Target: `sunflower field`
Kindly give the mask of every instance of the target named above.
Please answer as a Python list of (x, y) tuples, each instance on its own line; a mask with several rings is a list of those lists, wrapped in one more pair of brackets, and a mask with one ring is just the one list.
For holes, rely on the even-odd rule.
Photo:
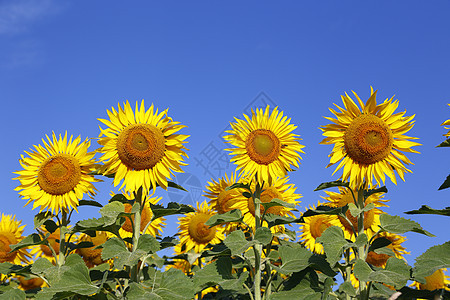
[[(0, 222), (0, 299), (273, 299), (450, 299), (450, 281), (445, 272), (450, 265), (450, 241), (430, 248), (417, 257), (413, 265), (409, 265), (403, 256), (409, 252), (403, 245), (406, 232), (434, 236), (416, 222), (404, 217), (387, 214), (384, 210), (388, 205), (386, 179), (395, 184), (412, 172), (408, 169), (420, 143), (408, 134), (415, 122), (414, 117), (398, 111), (399, 101), (392, 98), (377, 103), (377, 91), (372, 90), (365, 102), (355, 93), (341, 96), (342, 103), (330, 108), (331, 116), (325, 117), (327, 124), (320, 127), (324, 138), (320, 144), (332, 145), (329, 157), (323, 159), (341, 175), (338, 181), (323, 180), (314, 190), (322, 192), (322, 200), (309, 207), (301, 207), (301, 195), (289, 177), (290, 172), (299, 169), (304, 147), (291, 119), (276, 107), (255, 108), (250, 115), (237, 116), (223, 138), (235, 170), (221, 178), (211, 178), (203, 192), (206, 200), (194, 206), (171, 202), (166, 205), (154, 194), (157, 189), (178, 189), (188, 193), (183, 187), (172, 181), (176, 173), (182, 172), (188, 157), (186, 126), (172, 119), (168, 112), (152, 105), (148, 109), (143, 100), (132, 107), (128, 101), (106, 111), (109, 119), (99, 119), (99, 137), (84, 139), (67, 134), (46, 136), (39, 145), (21, 154), (20, 169), (15, 172), (16, 190), (27, 206), (38, 211), (34, 218), (34, 233), (24, 237), (24, 224), (13, 215), (2, 214)], [(108, 181), (121, 191), (110, 195), (109, 201), (96, 201), (96, 183)], [(83, 205), (98, 208), (100, 216), (72, 222), (72, 218)], [(450, 216), (450, 208), (432, 208), (425, 205), (407, 214), (433, 214)], [(167, 217), (178, 216), (178, 233), (174, 236), (164, 235)], [(450, 131), (444, 140), (438, 147), (450, 147)], [(439, 189), (450, 188), (449, 176)], [(441, 124), (449, 131), (450, 119)]]

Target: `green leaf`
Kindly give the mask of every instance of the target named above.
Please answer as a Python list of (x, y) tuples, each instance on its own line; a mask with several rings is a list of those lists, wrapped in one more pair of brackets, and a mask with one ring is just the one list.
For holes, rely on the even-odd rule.
[(170, 215), (181, 214), (186, 214), (191, 212), (195, 212), (195, 210), (190, 206), (182, 204), (179, 204), (175, 202), (171, 202), (169, 203), (168, 203), (166, 208), (162, 206), (162, 205), (149, 203), (153, 214), (152, 221), (161, 217)]
[(78, 206), (88, 206), (101, 207), (99, 208), (103, 207), (103, 205), (96, 201), (92, 200), (79, 200), (79, 202)]
[(271, 207), (280, 206), (290, 208), (292, 209), (295, 208), (295, 204), (293, 203), (289, 203), (279, 199), (275, 198), (268, 202), (260, 202), (261, 206), (263, 206), (265, 210), (269, 209)]
[(374, 208), (375, 208), (375, 205), (372, 203), (367, 204), (363, 209), (359, 209), (354, 203), (349, 203), (348, 206), (348, 208), (350, 212), (353, 217), (358, 217), (362, 212), (369, 211)]
[(240, 188), (245, 189), (251, 192), (250, 185), (251, 184), (236, 183), (232, 184), (232, 185), (225, 188), (226, 191), (233, 189)]
[(168, 187), (170, 187), (176, 189), (177, 189), (188, 192), (187, 190), (180, 185), (174, 182), (170, 181), (168, 181)]
[(426, 283), (425, 277), (429, 276), (439, 269), (444, 268), (450, 268), (450, 241), (449, 241), (441, 245), (437, 245), (432, 247), (427, 250), (421, 255), (416, 258), (413, 270), (413, 276), (415, 280), (424, 284)]
[(41, 212), (36, 215), (35, 214), (34, 221), (34, 228), (37, 228), (44, 224), (44, 222), (54, 217), (54, 215), (49, 211), (45, 212)]
[(343, 282), (339, 287), (339, 291), (347, 295), (354, 297), (357, 295), (355, 289), (351, 283), (352, 282)]
[(179, 240), (174, 237), (170, 237), (168, 236), (159, 241), (161, 250), (167, 248), (172, 247), (178, 244)]
[(246, 240), (244, 232), (240, 230), (236, 230), (227, 235), (224, 241), (223, 241), (226, 246), (231, 250), (231, 255), (240, 255), (255, 243), (252, 241), (248, 241)]
[(341, 259), (343, 253), (344, 247), (350, 244), (344, 237), (344, 233), (340, 227), (335, 226), (331, 226), (324, 231), (320, 237), (316, 239), (318, 243), (319, 241), (323, 245), (325, 253), (327, 257), (327, 261), (333, 266)]
[(242, 195), (247, 198), (251, 198), (252, 196), (252, 194), (248, 192), (243, 192)]
[(349, 183), (338, 180), (339, 181), (335, 181), (322, 183), (313, 191), (317, 191), (334, 187), (345, 187), (349, 188)]
[(385, 247), (391, 244), (392, 242), (388, 239), (384, 237), (379, 237), (374, 240), (369, 247), (369, 253), (370, 251), (374, 251), (377, 249)]
[[(45, 239), (41, 239), (41, 237), (39, 234), (35, 233), (32, 234), (26, 237), (21, 241), (19, 243), (12, 245), (10, 245), (11, 251), (12, 252), (18, 250), (22, 248), (27, 247), (34, 245), (38, 245), (43, 244), (45, 243)], [(49, 235), (51, 234), (47, 234), (46, 239)]]
[(280, 266), (279, 271), (284, 274), (287, 274), (295, 272), (299, 272), (305, 269), (311, 265), (310, 260), (312, 253), (308, 250), (295, 243), (282, 244), (284, 245), (279, 247), (278, 251), (282, 261), (282, 265)]
[(328, 299), (328, 296), (332, 290), (333, 285), (335, 285), (333, 278), (329, 277), (327, 277), (324, 282), (324, 291), (323, 291), (321, 300), (325, 300)]
[(119, 216), (120, 215), (124, 213), (125, 213), (125, 209), (124, 204), (118, 201), (114, 201), (114, 202), (109, 203), (100, 209), (99, 211), (101, 214), (103, 219), (106, 226), (114, 224)]
[(25, 292), (19, 289), (11, 289), (2, 294), (0, 294), (0, 300), (24, 300), (26, 299), (26, 295)]
[(50, 220), (46, 220), (43, 225), (44, 225), (45, 229), (50, 233), (54, 233), (58, 228), (58, 226), (53, 220), (49, 219)]
[(291, 299), (300, 300), (320, 300), (322, 297), (322, 293), (318, 292), (318, 280), (317, 276), (315, 272), (310, 270), (303, 270), (305, 271), (293, 273), (289, 278), (284, 284), (282, 290), (276, 293), (273, 293), (269, 299), (272, 300), (293, 300)]
[(226, 223), (233, 222), (238, 222), (242, 221), (243, 218), (242, 213), (239, 209), (234, 209), (232, 210), (227, 212), (223, 214), (216, 214), (210, 217), (204, 224), (210, 226), (210, 227)]
[(404, 213), (409, 214), (432, 214), (441, 215), (450, 216), (450, 207), (446, 207), (445, 209), (438, 210), (430, 208), (429, 206), (423, 205), (422, 205), (420, 209), (416, 210), (408, 211)]
[[(345, 214), (348, 209), (348, 205), (346, 205), (342, 207), (332, 207), (326, 206), (320, 205), (322, 206), (319, 206), (314, 210), (309, 209), (304, 213), (300, 219), (311, 216), (324, 214), (327, 215), (345, 215)], [(300, 222), (304, 224), (304, 221)]]
[(109, 203), (115, 202), (119, 202), (125, 204), (131, 204), (129, 203), (133, 201), (128, 200), (123, 194), (115, 194), (109, 201)]
[(450, 138), (448, 138), (448, 139), (441, 143), (437, 146), (435, 147), (450, 147)]
[(254, 236), (254, 240), (258, 242), (263, 245), (268, 245), (272, 240), (273, 235), (272, 234), (269, 228), (265, 227), (261, 227), (257, 229)]
[(448, 175), (446, 179), (443, 183), (438, 189), (438, 190), (442, 190), (450, 187), (450, 175)]
[(149, 234), (144, 234), (139, 237), (137, 246), (137, 250), (141, 250), (145, 252), (146, 253), (155, 253), (160, 250), (160, 245), (158, 241), (157, 241), (155, 237)]
[(281, 225), (289, 224), (294, 223), (300, 223), (305, 221), (302, 218), (296, 219), (293, 218), (288, 216), (281, 216), (274, 214), (267, 213), (269, 214), (265, 214), (264, 219), (268, 224), (269, 229), (270, 228), (274, 226)]
[(354, 274), (357, 279), (362, 281), (366, 281), (366, 283), (369, 279), (369, 276), (373, 271), (367, 263), (361, 259), (357, 259), (353, 270), (354, 270)]
[(0, 274), (8, 275), (12, 274), (25, 275), (31, 274), (31, 265), (25, 266), (18, 265), (12, 264), (8, 262), (3, 262), (5, 263), (0, 263)]
[(378, 188), (374, 189), (370, 189), (366, 191), (364, 191), (364, 198), (366, 199), (370, 196), (377, 193), (387, 193), (388, 191), (386, 187), (385, 186)]
[(385, 269), (377, 270), (369, 274), (368, 281), (375, 281), (388, 284), (393, 286), (398, 289), (406, 285), (407, 281), (409, 280), (410, 276), (411, 267), (406, 264), (404, 260), (394, 257), (390, 257), (387, 262)]
[(422, 227), (417, 222), (397, 216), (393, 216), (386, 214), (381, 214), (380, 219), (380, 227), (384, 230), (391, 233), (398, 234), (402, 234), (410, 231), (423, 234), (434, 238), (434, 235), (422, 229)]

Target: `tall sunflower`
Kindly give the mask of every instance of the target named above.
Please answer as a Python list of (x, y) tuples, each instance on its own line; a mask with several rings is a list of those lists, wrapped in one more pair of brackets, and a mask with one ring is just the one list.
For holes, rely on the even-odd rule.
[(194, 212), (189, 213), (178, 219), (179, 228), (179, 233), (178, 233), (180, 240), (178, 247), (175, 247), (177, 254), (184, 253), (192, 249), (193, 249), (198, 253), (202, 251), (208, 244), (217, 244), (224, 239), (223, 227), (216, 226), (210, 227), (204, 224), (209, 218), (215, 214), (211, 207), (204, 201), (200, 206), (197, 201), (197, 207)]
[[(365, 201), (365, 205), (372, 203), (375, 207), (364, 212), (364, 229), (367, 234), (373, 234), (378, 231), (380, 222), (379, 217), (383, 212), (379, 207), (388, 207), (385, 203), (389, 201), (384, 199), (383, 200), (384, 194), (380, 193), (376, 193), (369, 196)], [(339, 187), (339, 193), (329, 191), (325, 191), (328, 197), (322, 197), (329, 202), (326, 205), (333, 207), (341, 207), (354, 202), (353, 195), (357, 196), (357, 191), (355, 190), (351, 191), (345, 188)], [(347, 219), (353, 224), (351, 224), (344, 218), (340, 216), (338, 218), (339, 224), (344, 230), (346, 238), (350, 239), (354, 238), (353, 228), (358, 231), (357, 217), (354, 217), (348, 209), (346, 215)]]
[[(294, 184), (288, 183), (290, 177), (284, 177), (276, 180), (269, 184), (264, 185), (260, 200), (262, 203), (266, 203), (270, 202), (274, 199), (279, 199), (285, 202), (296, 205), (301, 201), (297, 200), (303, 196), (295, 193), (296, 188)], [(255, 231), (255, 207), (253, 197), (248, 198), (242, 197), (232, 204), (231, 209), (240, 209), (244, 217), (243, 221)], [(291, 208), (280, 206), (273, 206), (268, 209), (266, 213), (282, 216), (286, 216), (295, 217)], [(272, 232), (284, 232), (284, 225), (278, 225), (271, 228)], [(256, 184), (253, 180), (250, 187), (253, 192), (256, 188)], [(264, 207), (260, 206), (261, 217), (264, 212)]]
[[(323, 254), (324, 252), (322, 244), (316, 242), (316, 239), (319, 238), (326, 229), (332, 226), (339, 226), (338, 220), (335, 215), (328, 215), (322, 214), (320, 215), (315, 215), (304, 218), (305, 223), (301, 223), (300, 226), (301, 237), (300, 238), (305, 246), (307, 248), (314, 253)], [(308, 208), (313, 210), (317, 207), (313, 205)], [(317, 206), (323, 205), (318, 201)]]
[[(447, 120), (440, 125), (443, 126), (450, 125), (450, 119)], [(450, 138), (450, 127), (444, 127), (444, 128), (449, 130), (446, 134), (443, 135)], [(449, 106), (450, 108), (450, 104), (446, 104)]]
[(396, 184), (395, 170), (403, 181), (404, 174), (413, 172), (406, 168), (404, 164), (413, 164), (402, 152), (420, 153), (411, 148), (420, 144), (410, 140), (417, 139), (405, 135), (414, 125), (413, 116), (404, 117), (405, 112), (394, 113), (398, 106), (398, 100), (387, 99), (381, 104), (376, 104), (376, 92), (371, 87), (371, 95), (365, 105), (357, 94), (353, 92), (361, 108), (360, 110), (353, 100), (347, 93), (341, 97), (345, 108), (337, 107), (339, 111), (330, 109), (337, 119), (324, 117), (334, 123), (320, 127), (325, 137), (320, 144), (335, 144), (330, 155), (330, 162), (327, 167), (339, 163), (334, 173), (343, 168), (342, 180), (349, 180), (352, 187), (360, 188), (365, 181), (370, 189), (375, 183), (384, 184), (386, 175)]
[(185, 165), (183, 156), (187, 157), (183, 144), (188, 135), (177, 134), (178, 131), (186, 126), (172, 120), (167, 114), (167, 109), (160, 112), (151, 105), (150, 109), (145, 110), (144, 99), (139, 106), (137, 101), (134, 113), (128, 101), (124, 102), (124, 109), (118, 104), (118, 110), (107, 111), (110, 120), (98, 119), (108, 128), (101, 130), (98, 143), (102, 146), (98, 151), (104, 154), (100, 159), (104, 164), (100, 170), (104, 175), (114, 174), (114, 187), (124, 180), (120, 188), (130, 192), (137, 191), (142, 185), (145, 195), (151, 188), (155, 189), (158, 185), (167, 190), (168, 180), (175, 172), (183, 172), (180, 166)]
[(256, 173), (259, 182), (270, 182), (278, 177), (284, 177), (291, 168), (292, 165), (298, 168), (300, 157), (299, 153), (303, 153), (302, 149), (304, 146), (300, 145), (298, 135), (291, 133), (297, 126), (290, 124), (290, 120), (285, 115), (283, 118), (283, 111), (279, 112), (276, 106), (270, 114), (268, 105), (265, 110), (261, 109), (256, 109), (256, 114), (252, 109), (252, 115), (251, 119), (244, 114), (245, 120), (235, 118), (237, 122), (230, 124), (232, 129), (225, 132), (229, 133), (223, 138), (235, 148), (226, 149), (233, 156), (231, 160), (237, 164), (237, 169), (240, 170), (240, 174), (245, 174), (253, 179)]
[(25, 152), (29, 157), (25, 157), (22, 155), (19, 161), (23, 169), (14, 173), (20, 175), (15, 179), (20, 181), (21, 185), (15, 188), (24, 199), (28, 199), (27, 205), (34, 200), (33, 209), (40, 206), (40, 211), (47, 210), (58, 214), (60, 210), (68, 211), (72, 208), (76, 210), (80, 199), (82, 199), (84, 194), (94, 195), (96, 190), (93, 183), (100, 181), (89, 174), (95, 167), (94, 152), (87, 152), (91, 142), (86, 139), (83, 143), (79, 137), (73, 140), (71, 135), (68, 141), (67, 131), (63, 138), (60, 134), (58, 139), (53, 131), (51, 139), (46, 135), (48, 141), (42, 140), (44, 146), (39, 145), (35, 146), (35, 151)]
[[(236, 173), (232, 173), (229, 178), (227, 174), (218, 181), (212, 180), (212, 182), (208, 182), (204, 196), (208, 197), (210, 199), (209, 203), (217, 213), (222, 214), (231, 211), (234, 203), (248, 200), (242, 194), (247, 190), (238, 188), (227, 190), (225, 189), (229, 187), (238, 182), (242, 183), (246, 183), (247, 180), (244, 178), (239, 178)], [(230, 223), (225, 224), (225, 232), (228, 233), (236, 229), (236, 224)]]
[(21, 225), (21, 221), (16, 220), (16, 215), (6, 215), (2, 213), (2, 216), (0, 222), (0, 263), (9, 262), (15, 264), (28, 263), (31, 256), (28, 252), (26, 248), (22, 248), (16, 251), (12, 252), (10, 246), (18, 243), (24, 239), (23, 233), (25, 225)]

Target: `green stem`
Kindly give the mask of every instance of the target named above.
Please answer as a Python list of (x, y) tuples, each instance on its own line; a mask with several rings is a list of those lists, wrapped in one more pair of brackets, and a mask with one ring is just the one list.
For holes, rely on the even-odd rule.
[(59, 225), (60, 234), (59, 241), (60, 247), (59, 245), (58, 265), (60, 266), (64, 265), (65, 261), (66, 248), (65, 237), (65, 232), (63, 229), (63, 227), (67, 226), (67, 212), (63, 210), (62, 211), (62, 216)]
[[(360, 213), (358, 217), (358, 236), (362, 234), (364, 234), (364, 212), (363, 210), (365, 206), (364, 192), (364, 188), (361, 186), (358, 190), (357, 201), (357, 205), (361, 212)], [(367, 285), (365, 281), (360, 280), (359, 283), (360, 300), (367, 300), (369, 296), (368, 291)], [(366, 261), (367, 256), (366, 253), (365, 249), (366, 245), (363, 245), (358, 247), (358, 252), (357, 254), (359, 259)]]
[[(135, 195), (135, 203), (139, 203), (139, 208), (137, 211), (134, 216), (133, 232), (132, 241), (132, 252), (135, 252), (137, 248), (140, 235), (141, 215), (143, 209), (142, 192), (142, 188), (141, 186)], [(138, 267), (139, 261), (138, 264), (134, 266), (132, 266), (130, 279), (135, 282), (139, 282), (139, 269)]]
[[(261, 265), (262, 245), (258, 243), (253, 246), (254, 251), (255, 255), (255, 267), (254, 288), (254, 300), (261, 300)], [(256, 189), (254, 197), (255, 215), (255, 231), (261, 227), (261, 210), (260, 212), (261, 206), (260, 201), (262, 190), (262, 188), (259, 182), (257, 182)]]

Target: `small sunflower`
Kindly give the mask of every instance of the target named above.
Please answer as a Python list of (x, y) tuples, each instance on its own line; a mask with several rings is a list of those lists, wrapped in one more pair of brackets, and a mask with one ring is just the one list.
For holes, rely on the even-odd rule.
[[(247, 190), (238, 188), (227, 190), (225, 188), (229, 187), (238, 182), (245, 183), (246, 179), (244, 178), (238, 178), (236, 174), (232, 173), (229, 178), (227, 174), (222, 178), (218, 181), (212, 180), (212, 182), (208, 182), (204, 196), (205, 196), (211, 199), (208, 203), (212, 206), (214, 210), (221, 214), (225, 213), (232, 210), (233, 204), (240, 201), (248, 201), (242, 194)], [(236, 228), (236, 224), (230, 223), (225, 224), (225, 232), (229, 233)]]
[(16, 251), (12, 252), (10, 246), (18, 243), (24, 239), (23, 233), (25, 225), (21, 225), (21, 221), (16, 220), (16, 216), (10, 215), (6, 215), (2, 213), (2, 216), (0, 222), (0, 263), (9, 262), (15, 264), (28, 263), (31, 256), (26, 249), (27, 248), (22, 248)]
[(352, 187), (360, 188), (365, 181), (370, 189), (375, 183), (384, 184), (386, 175), (396, 184), (395, 170), (403, 181), (405, 172), (413, 173), (404, 164), (413, 164), (402, 152), (420, 153), (411, 148), (420, 144), (410, 140), (417, 139), (405, 135), (414, 125), (413, 116), (403, 117), (406, 112), (394, 113), (398, 106), (398, 100), (387, 99), (381, 104), (376, 104), (376, 93), (371, 87), (371, 95), (365, 105), (354, 91), (353, 92), (361, 107), (361, 111), (347, 93), (341, 97), (346, 109), (336, 106), (340, 112), (330, 109), (337, 119), (325, 117), (333, 123), (320, 127), (325, 137), (320, 144), (334, 144), (328, 167), (340, 162), (333, 174), (343, 167), (342, 181), (349, 180)]
[(193, 249), (198, 253), (202, 251), (208, 244), (217, 244), (224, 239), (223, 227), (216, 226), (210, 227), (204, 224), (209, 218), (215, 214), (211, 207), (204, 201), (200, 206), (198, 202), (196, 211), (187, 214), (183, 217), (179, 217), (179, 234), (180, 240), (177, 254), (184, 253), (192, 249)]
[(252, 115), (251, 119), (244, 114), (245, 120), (236, 119), (237, 123), (230, 123), (232, 130), (226, 131), (229, 135), (224, 136), (225, 141), (236, 147), (227, 149), (233, 157), (231, 160), (235, 162), (241, 174), (245, 174), (252, 178), (256, 175), (259, 182), (264, 182), (269, 183), (278, 177), (285, 177), (293, 164), (298, 169), (300, 157), (299, 153), (303, 153), (302, 149), (304, 146), (300, 144), (298, 135), (291, 133), (297, 126), (290, 124), (290, 119), (285, 116), (275, 107), (270, 114), (268, 105), (265, 110), (261, 109), (256, 109), (256, 114), (252, 109)]
[[(319, 215), (315, 215), (304, 218), (305, 223), (300, 223), (300, 229), (301, 235), (300, 239), (303, 240), (303, 244), (311, 251), (318, 254), (323, 254), (324, 252), (322, 244), (316, 242), (316, 239), (319, 238), (326, 229), (332, 226), (339, 226), (337, 218), (333, 215), (328, 215), (323, 214)], [(313, 210), (317, 207), (313, 205), (313, 206), (308, 207)], [(317, 206), (324, 205), (319, 202), (318, 201)]]
[[(443, 135), (450, 138), (450, 127), (444, 127), (445, 129), (449, 130), (446, 134)], [(447, 120), (440, 125), (443, 126), (450, 125), (450, 119)], [(450, 104), (446, 104), (449, 106), (450, 108)]]
[[(365, 205), (372, 203), (376, 206), (372, 209), (364, 212), (364, 229), (367, 234), (373, 234), (378, 231), (380, 222), (379, 217), (383, 212), (379, 207), (388, 207), (384, 203), (390, 201), (383, 199), (384, 195), (385, 194), (377, 193), (369, 196), (366, 200)], [(328, 197), (322, 197), (328, 201), (327, 205), (334, 207), (341, 207), (354, 202), (353, 194), (357, 198), (357, 191), (353, 189), (353, 193), (348, 189), (339, 187), (339, 193), (329, 191), (325, 191)], [(339, 216), (338, 218), (340, 226), (345, 230), (346, 238), (351, 239), (354, 235), (352, 227), (352, 224), (355, 230), (358, 230), (357, 217), (352, 216), (348, 209), (345, 216), (352, 222), (351, 226), (344, 218)]]
[(428, 290), (432, 291), (438, 289), (444, 289), (448, 291), (450, 291), (449, 284), (450, 286), (450, 277), (443, 273), (447, 271), (448, 270), (446, 268), (440, 269), (439, 269), (435, 271), (431, 276), (425, 277), (427, 283), (423, 284), (418, 282), (413, 282), (410, 286), (415, 286), (417, 289), (422, 290)]
[(63, 138), (60, 134), (58, 140), (54, 132), (51, 139), (46, 135), (48, 142), (42, 139), (44, 146), (34, 146), (36, 151), (25, 152), (29, 157), (22, 157), (19, 161), (23, 169), (14, 173), (20, 175), (15, 179), (20, 181), (21, 185), (14, 189), (25, 199), (29, 199), (26, 205), (34, 201), (33, 208), (40, 207), (40, 211), (47, 210), (57, 214), (60, 210), (68, 211), (72, 208), (76, 210), (80, 199), (82, 199), (84, 194), (88, 194), (92, 197), (96, 190), (92, 183), (100, 181), (89, 174), (95, 167), (94, 152), (87, 152), (91, 142), (86, 139), (83, 143), (79, 137), (73, 140), (72, 136), (67, 140), (67, 131)]
[(97, 265), (99, 265), (105, 262), (101, 256), (102, 252), (102, 248), (93, 249), (96, 247), (105, 243), (108, 239), (108, 235), (106, 232), (96, 231), (96, 236), (92, 237), (88, 235), (83, 233), (77, 242), (84, 242), (82, 241), (91, 242), (94, 246), (87, 248), (81, 248), (77, 249), (77, 253), (82, 257), (86, 264), (89, 269)]
[[(406, 241), (406, 238), (400, 235), (387, 232), (383, 232), (378, 235), (378, 237), (383, 237), (392, 242), (386, 247), (391, 249), (397, 258), (405, 260), (404, 256), (402, 255), (409, 254), (406, 250), (402, 245), (403, 242)], [(374, 266), (379, 267), (385, 267), (389, 256), (386, 254), (378, 254), (372, 251), (367, 254), (366, 262)], [(371, 239), (371, 234), (367, 236)]]
[[(295, 193), (296, 188), (294, 184), (288, 183), (290, 177), (284, 177), (276, 180), (269, 184), (264, 185), (260, 200), (262, 203), (266, 203), (270, 202), (274, 199), (279, 199), (285, 202), (296, 205), (301, 201), (297, 200), (303, 196)], [(247, 198), (243, 197), (238, 199), (231, 207), (233, 209), (240, 209), (244, 217), (243, 221), (254, 230), (255, 228), (255, 207), (253, 197)], [(268, 209), (266, 213), (282, 216), (286, 216), (295, 217), (291, 208), (280, 206), (273, 206)], [(278, 225), (271, 228), (272, 232), (284, 232), (284, 225)], [(253, 192), (256, 188), (256, 184), (253, 180), (250, 187)], [(264, 212), (264, 207), (260, 206), (261, 217)]]
[(179, 130), (185, 127), (167, 116), (167, 109), (160, 112), (152, 106), (146, 111), (143, 99), (139, 107), (137, 101), (134, 113), (128, 101), (122, 106), (118, 105), (118, 112), (113, 107), (111, 112), (107, 111), (110, 120), (98, 119), (108, 128), (101, 130), (98, 143), (102, 146), (99, 150), (103, 155), (100, 159), (104, 164), (100, 171), (105, 175), (114, 174), (114, 187), (124, 180), (120, 188), (131, 192), (136, 191), (142, 186), (144, 190), (144, 194), (151, 189), (155, 189), (158, 185), (167, 190), (168, 180), (176, 172), (183, 172), (180, 165), (186, 165), (183, 161), (183, 156), (187, 157), (183, 144), (188, 135), (176, 134)]

